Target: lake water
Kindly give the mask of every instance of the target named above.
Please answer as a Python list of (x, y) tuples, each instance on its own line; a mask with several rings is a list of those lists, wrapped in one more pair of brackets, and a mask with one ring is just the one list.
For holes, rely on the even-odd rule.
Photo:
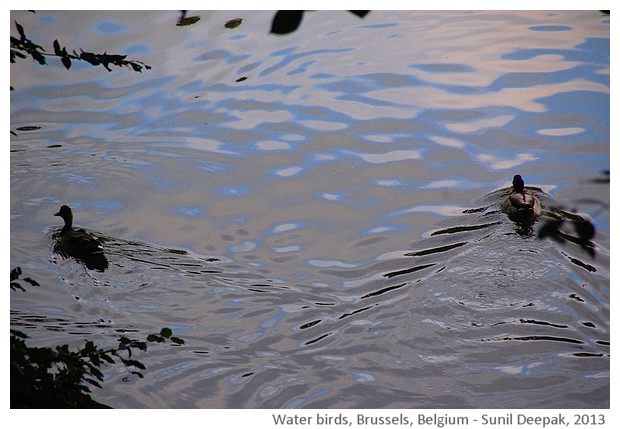
[[(42, 285), (11, 293), (11, 326), (29, 334), (31, 345), (81, 344), (90, 338), (103, 347), (114, 345), (121, 333), (140, 340), (166, 326), (187, 342), (184, 346), (154, 345), (136, 357), (147, 366), (144, 379), (130, 377), (122, 365), (106, 367), (104, 389), (93, 389), (96, 400), (117, 408), (606, 408), (610, 406), (609, 307), (610, 19), (598, 11), (559, 12), (373, 11), (362, 19), (345, 11), (306, 12), (298, 30), (287, 35), (269, 35), (273, 12), (188, 12), (202, 19), (191, 26), (176, 26), (180, 12), (35, 12), (11, 12), (31, 40), (51, 53), (55, 39), (69, 51), (121, 54), (152, 67), (139, 73), (127, 68), (94, 66), (75, 60), (67, 71), (58, 58), (49, 56), (45, 67), (28, 58), (11, 65), (10, 262)], [(574, 243), (535, 238), (542, 221), (523, 232), (497, 208), (515, 173), (537, 188), (543, 206), (590, 214), (597, 228), (595, 256)], [(101, 273), (53, 253), (50, 233), (61, 224), (53, 215), (63, 203), (73, 207), (76, 223), (104, 237), (110, 267)], [(238, 28), (225, 28), (226, 22), (241, 17)]]

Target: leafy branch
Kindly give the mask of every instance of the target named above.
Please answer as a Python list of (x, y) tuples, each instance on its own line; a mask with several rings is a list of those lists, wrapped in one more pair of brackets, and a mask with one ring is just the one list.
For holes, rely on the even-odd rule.
[(85, 61), (94, 66), (101, 65), (109, 71), (113, 71), (109, 66), (130, 67), (135, 71), (141, 73), (143, 69), (149, 70), (151, 67), (140, 61), (136, 61), (126, 60), (127, 55), (108, 54), (105, 52), (101, 54), (86, 52), (81, 49), (79, 54), (74, 50), (68, 52), (66, 48), (61, 46), (58, 40), (54, 40), (53, 45), (54, 53), (49, 53), (45, 51), (43, 47), (34, 43), (27, 37), (23, 28), (18, 22), (14, 22), (20, 37), (10, 37), (10, 59), (11, 63), (15, 63), (18, 58), (24, 59), (30, 56), (35, 61), (42, 65), (47, 64), (46, 57), (54, 56), (59, 57), (63, 65), (69, 70), (73, 61)]
[[(100, 368), (105, 364), (114, 364), (117, 357), (131, 374), (144, 378), (140, 370), (147, 369), (140, 360), (132, 359), (133, 349), (146, 352), (148, 343), (121, 336), (116, 347), (107, 350), (97, 347), (93, 341), (87, 341), (83, 347), (74, 351), (66, 344), (54, 347), (27, 347), (25, 340), (29, 336), (17, 330), (11, 330), (11, 408), (79, 408), (106, 407), (91, 398), (89, 385), (100, 388), (105, 376)], [(183, 340), (174, 337), (177, 344), (183, 344)]]
[[(11, 270), (10, 279), (10, 286), (12, 290), (20, 290), (25, 292), (25, 290), (21, 284), (18, 281), (22, 273), (21, 267), (17, 267)], [(29, 277), (27, 277), (20, 280), (28, 283), (33, 286), (40, 286), (39, 283)]]
[[(106, 364), (115, 364), (117, 358), (131, 374), (144, 378), (141, 371), (146, 369), (145, 365), (133, 357), (135, 350), (147, 352), (147, 342), (162, 343), (169, 340), (178, 345), (184, 344), (184, 340), (172, 335), (172, 330), (164, 327), (159, 334), (148, 335), (146, 341), (133, 340), (123, 335), (118, 340), (117, 346), (106, 350), (99, 347), (92, 341), (87, 341), (79, 350), (71, 350), (67, 344), (54, 347), (29, 347), (26, 343), (27, 335), (17, 330), (10, 330), (11, 364), (10, 376), (11, 408), (110, 408), (92, 399), (89, 385), (100, 388), (105, 376), (100, 368)], [(18, 266), (11, 271), (11, 290), (25, 290), (17, 281), (22, 272)], [(29, 278), (22, 279), (35, 286), (40, 286), (37, 282)]]

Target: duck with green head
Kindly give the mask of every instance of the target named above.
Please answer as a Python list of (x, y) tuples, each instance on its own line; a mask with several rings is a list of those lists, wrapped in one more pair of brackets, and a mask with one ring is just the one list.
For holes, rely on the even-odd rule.
[(507, 214), (510, 219), (518, 223), (532, 223), (537, 219), (541, 212), (541, 204), (537, 197), (525, 190), (525, 186), (524, 181), (520, 175), (515, 175), (512, 182), (513, 186), (512, 192), (502, 201), (501, 208), (503, 212)]

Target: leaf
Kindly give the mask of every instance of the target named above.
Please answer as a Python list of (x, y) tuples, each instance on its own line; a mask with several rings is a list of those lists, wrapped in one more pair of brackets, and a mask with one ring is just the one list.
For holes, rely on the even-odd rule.
[(71, 61), (69, 57), (62, 57), (61, 60), (62, 64), (67, 68), (65, 69), (70, 69), (71, 65)]
[(26, 291), (19, 283), (15, 282), (11, 282), (10, 285), (11, 289), (14, 290), (20, 290), (25, 292)]
[(114, 363), (114, 359), (106, 354), (104, 353), (103, 352), (100, 356), (102, 360), (104, 360), (109, 363), (112, 364)]
[(79, 56), (79, 58), (85, 61), (86, 61), (92, 65), (96, 66), (101, 64), (101, 62), (97, 55), (89, 52), (85, 52), (83, 50)]
[(85, 378), (85, 382), (86, 381), (92, 385), (93, 385), (99, 388), (103, 388), (102, 387), (99, 382), (98, 382), (94, 380), (89, 378)]
[(16, 62), (15, 57), (18, 57), (23, 59), (27, 57), (26, 56), (20, 52), (19, 52), (15, 50), (11, 49), (10, 53), (11, 55), (11, 63), (15, 63)]
[(28, 277), (23, 279), (24, 281), (32, 285), (33, 286), (40, 286), (40, 284), (31, 278)]
[(172, 334), (172, 330), (169, 328), (165, 328), (167, 327), (161, 329), (160, 335), (165, 338), (169, 338)]
[(236, 18), (228, 21), (224, 24), (224, 27), (229, 29), (233, 29), (237, 27), (242, 24), (243, 19), (241, 18)]
[(126, 359), (122, 359), (122, 362), (127, 366), (133, 366), (140, 369), (146, 369), (146, 366), (139, 361), (137, 360)]
[(175, 343), (181, 345), (181, 344), (185, 344), (185, 341), (182, 339), (178, 337), (171, 337), (170, 340)]
[(194, 24), (199, 21), (200, 21), (201, 18), (198, 16), (194, 16), (192, 17), (180, 18), (176, 25), (179, 26), (186, 26)]
[(70, 69), (71, 65), (71, 60), (66, 50), (66, 48), (61, 48), (59, 44), (58, 40), (54, 40), (53, 45), (55, 54), (61, 58), (61, 60), (62, 64), (67, 68), (65, 69)]
[(361, 18), (363, 18), (370, 12), (368, 11), (357, 11), (351, 10), (349, 12)]
[(25, 34), (23, 28), (16, 20), (15, 23), (17, 30), (21, 37), (21, 39), (22, 41), (26, 39)]
[(271, 32), (273, 34), (287, 34), (292, 32), (296, 30), (299, 26), (302, 20), (304, 11), (296, 10), (292, 11), (278, 11), (274, 17), (272, 21)]
[(13, 281), (19, 278), (19, 277), (22, 273), (22, 271), (20, 267), (15, 267), (17, 268), (12, 269), (10, 275), (10, 280)]
[(149, 334), (147, 337), (147, 341), (152, 342), (156, 342), (160, 343), (165, 341), (165, 339), (158, 335), (154, 334)]

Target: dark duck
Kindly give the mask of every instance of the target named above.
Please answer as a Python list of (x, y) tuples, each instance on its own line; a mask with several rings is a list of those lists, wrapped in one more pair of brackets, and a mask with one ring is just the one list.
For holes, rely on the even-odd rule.
[(56, 236), (57, 241), (54, 246), (54, 251), (64, 257), (72, 257), (84, 263), (88, 269), (93, 269), (103, 271), (108, 268), (108, 262), (105, 256), (102, 244), (100, 240), (92, 234), (82, 229), (73, 228), (73, 214), (71, 209), (68, 205), (63, 205), (58, 212), (53, 215), (60, 216), (64, 221), (64, 226)]
[(518, 223), (525, 224), (531, 224), (538, 218), (541, 212), (541, 207), (539, 199), (531, 193), (525, 190), (525, 185), (521, 175), (515, 175), (512, 182), (513, 186), (512, 192), (504, 199), (501, 205), (502, 211), (507, 214), (510, 219)]

